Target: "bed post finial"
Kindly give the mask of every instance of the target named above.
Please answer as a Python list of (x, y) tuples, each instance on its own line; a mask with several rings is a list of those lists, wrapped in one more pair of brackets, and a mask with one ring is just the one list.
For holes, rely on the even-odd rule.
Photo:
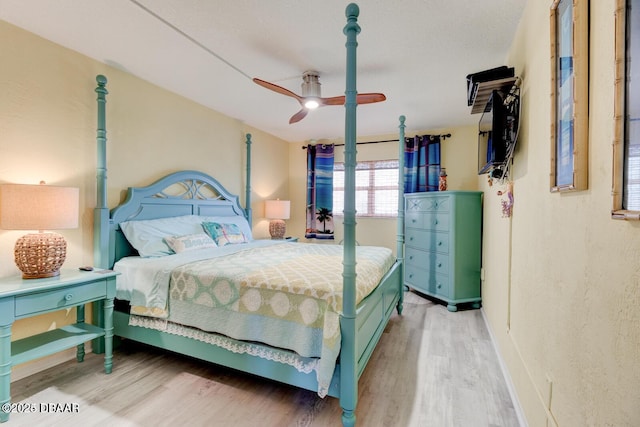
[[(404, 162), (405, 140), (405, 123), (406, 117), (402, 114), (399, 118), (399, 134), (398, 169), (398, 203), (397, 234), (397, 242), (396, 257), (399, 263), (400, 277), (404, 277), (403, 273), (404, 265)], [(400, 296), (397, 305), (397, 310), (398, 314), (402, 314), (403, 306), (404, 292), (402, 279), (399, 284), (400, 288), (399, 293)]]
[(251, 196), (251, 143), (252, 145), (251, 137), (252, 137), (250, 133), (246, 133), (246, 182), (245, 205), (245, 216), (248, 222), (250, 227), (252, 227), (252, 219)]

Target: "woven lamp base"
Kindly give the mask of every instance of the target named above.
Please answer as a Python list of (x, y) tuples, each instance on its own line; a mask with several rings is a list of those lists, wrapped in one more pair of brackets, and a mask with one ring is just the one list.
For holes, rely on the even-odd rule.
[(270, 221), (269, 226), (269, 231), (272, 239), (283, 239), (285, 234), (286, 229), (286, 225), (284, 221), (276, 219)]
[(60, 269), (66, 258), (66, 242), (63, 236), (57, 233), (45, 232), (28, 234), (22, 237), (17, 241), (14, 249), (15, 263), (22, 272), (22, 279), (32, 279), (58, 276)]

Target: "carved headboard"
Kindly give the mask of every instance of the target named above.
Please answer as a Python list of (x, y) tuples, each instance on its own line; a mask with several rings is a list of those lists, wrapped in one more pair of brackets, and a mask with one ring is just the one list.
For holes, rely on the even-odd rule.
[(246, 218), (247, 213), (239, 203), (239, 197), (228, 192), (217, 180), (206, 174), (196, 171), (180, 171), (167, 176), (146, 187), (130, 187), (124, 202), (111, 210), (109, 222), (109, 267), (124, 256), (135, 255), (136, 251), (128, 242), (121, 230), (119, 224), (125, 221), (144, 220), (187, 215), (214, 216), (242, 216)]

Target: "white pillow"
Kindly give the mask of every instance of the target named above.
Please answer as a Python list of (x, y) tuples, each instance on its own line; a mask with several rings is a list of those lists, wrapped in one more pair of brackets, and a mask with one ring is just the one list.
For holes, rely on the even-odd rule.
[(217, 246), (216, 242), (211, 237), (204, 233), (199, 233), (197, 234), (193, 234), (181, 236), (166, 237), (164, 240), (171, 249), (176, 253), (186, 252), (199, 249), (210, 248), (216, 248)]
[(237, 224), (248, 240), (251, 240), (251, 230), (246, 219), (241, 216), (234, 216), (230, 217), (222, 216), (208, 217), (192, 215), (186, 215), (184, 216), (169, 217), (149, 220), (136, 220), (120, 223), (120, 226), (125, 236), (129, 242), (138, 252), (141, 257), (155, 257), (169, 255), (174, 253), (164, 240), (166, 237), (181, 236), (203, 233), (202, 222), (208, 222), (231, 223)]
[(154, 257), (168, 255), (174, 253), (164, 240), (167, 237), (177, 236), (201, 233), (202, 229), (197, 227), (193, 220), (191, 215), (186, 216), (171, 217), (148, 220), (131, 221), (120, 223), (120, 226), (125, 236), (129, 242), (138, 252), (141, 257)]

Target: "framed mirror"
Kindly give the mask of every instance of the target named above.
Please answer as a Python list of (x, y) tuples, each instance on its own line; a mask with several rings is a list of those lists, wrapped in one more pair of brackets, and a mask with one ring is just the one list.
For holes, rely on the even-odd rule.
[(588, 0), (554, 0), (550, 9), (551, 47), (551, 161), (550, 188), (552, 192), (575, 190), (584, 190), (588, 188), (588, 95), (589, 65)]

